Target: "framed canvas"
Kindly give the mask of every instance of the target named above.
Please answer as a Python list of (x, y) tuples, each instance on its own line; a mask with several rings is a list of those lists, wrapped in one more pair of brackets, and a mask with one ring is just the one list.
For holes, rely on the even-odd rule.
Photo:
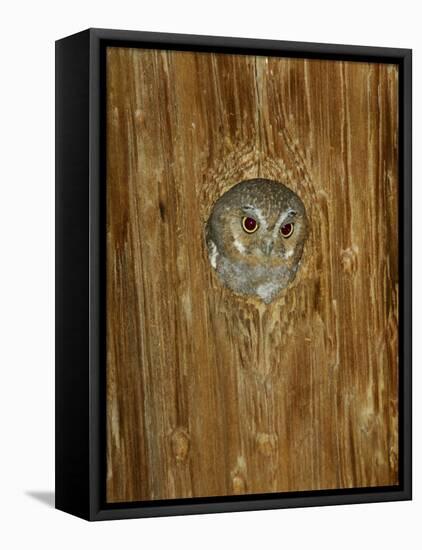
[(56, 290), (56, 507), (62, 510), (92, 520), (411, 499), (411, 50), (91, 29), (56, 42)]

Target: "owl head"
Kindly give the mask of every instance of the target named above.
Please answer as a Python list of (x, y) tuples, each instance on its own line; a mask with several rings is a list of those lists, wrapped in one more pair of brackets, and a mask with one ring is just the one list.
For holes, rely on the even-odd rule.
[(236, 292), (249, 295), (255, 295), (267, 303), (271, 302), (293, 279), (297, 271), (308, 231), (308, 222), (304, 205), (298, 196), (291, 190), (281, 183), (265, 179), (254, 179), (240, 182), (220, 197), (215, 203), (206, 226), (206, 238), (210, 262), (219, 275), (221, 282)]

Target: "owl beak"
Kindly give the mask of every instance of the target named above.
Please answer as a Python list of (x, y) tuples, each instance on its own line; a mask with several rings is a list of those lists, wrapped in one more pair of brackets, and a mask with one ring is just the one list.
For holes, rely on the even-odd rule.
[(262, 251), (265, 255), (270, 256), (272, 252), (274, 245), (274, 243), (272, 239), (265, 240), (262, 246)]

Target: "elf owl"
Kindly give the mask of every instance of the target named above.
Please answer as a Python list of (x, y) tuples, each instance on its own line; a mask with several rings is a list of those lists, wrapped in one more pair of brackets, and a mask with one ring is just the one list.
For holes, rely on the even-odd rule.
[(303, 203), (295, 193), (281, 183), (265, 179), (252, 179), (238, 183), (219, 198), (214, 205), (206, 226), (206, 239), (210, 263), (215, 270), (221, 282), (236, 293), (257, 297), (267, 304), (273, 301), (284, 288), (294, 279), (297, 272), (308, 230), (308, 221)]

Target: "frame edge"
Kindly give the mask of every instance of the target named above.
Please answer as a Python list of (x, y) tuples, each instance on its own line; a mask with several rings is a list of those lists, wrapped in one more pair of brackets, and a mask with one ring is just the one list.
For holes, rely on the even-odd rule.
[(88, 102), (89, 60), (88, 55), (89, 33), (85, 31), (55, 43), (56, 82), (55, 87), (56, 109), (55, 143), (56, 147), (55, 187), (56, 217), (56, 303), (55, 412), (55, 472), (56, 508), (82, 518), (88, 519), (89, 481), (89, 405), (88, 386), (89, 382), (88, 329), (88, 271), (89, 261), (88, 236), (88, 171), (89, 161), (88, 138), (89, 131), (88, 122), (89, 106)]

